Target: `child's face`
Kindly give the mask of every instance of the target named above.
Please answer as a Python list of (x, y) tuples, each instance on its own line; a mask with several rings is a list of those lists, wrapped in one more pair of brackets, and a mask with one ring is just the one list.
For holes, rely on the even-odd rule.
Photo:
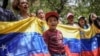
[(58, 23), (59, 23), (57, 19), (55, 18), (57, 17), (49, 17), (47, 23), (49, 27), (49, 29), (56, 29)]
[(79, 21), (79, 24), (82, 26), (86, 25), (85, 24), (85, 20), (81, 18)]

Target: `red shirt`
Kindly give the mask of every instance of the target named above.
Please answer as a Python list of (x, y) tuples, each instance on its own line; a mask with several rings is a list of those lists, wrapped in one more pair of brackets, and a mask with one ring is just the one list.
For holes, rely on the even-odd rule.
[(49, 51), (51, 54), (56, 54), (54, 53), (58, 54), (65, 53), (63, 41), (63, 36), (61, 32), (57, 30), (53, 31), (49, 29), (50, 30), (45, 31), (43, 34), (44, 40), (46, 43), (48, 47)]

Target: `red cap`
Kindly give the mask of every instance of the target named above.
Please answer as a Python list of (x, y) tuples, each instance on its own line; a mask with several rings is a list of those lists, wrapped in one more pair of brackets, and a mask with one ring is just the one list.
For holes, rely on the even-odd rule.
[(68, 19), (70, 16), (74, 16), (74, 14), (72, 13), (68, 13), (67, 16)]
[(54, 16), (58, 18), (59, 17), (58, 13), (53, 11), (54, 12), (50, 12), (46, 13), (45, 17), (47, 20), (50, 16)]

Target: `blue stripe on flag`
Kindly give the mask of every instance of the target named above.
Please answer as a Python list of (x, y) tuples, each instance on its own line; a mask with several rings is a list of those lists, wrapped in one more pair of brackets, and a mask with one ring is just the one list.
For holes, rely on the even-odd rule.
[(72, 53), (79, 53), (83, 51), (91, 51), (97, 49), (99, 46), (100, 48), (100, 34), (97, 34), (89, 39), (82, 39), (78, 40), (80, 39), (70, 38), (71, 39), (67, 38), (64, 38), (64, 44), (67, 45)]
[(44, 54), (48, 53), (48, 50), (46, 45), (45, 42), (44, 42), (42, 37), (41, 34), (34, 32), (35, 33), (30, 32), (32, 33), (14, 33), (4, 34), (0, 34), (0, 56), (4, 56), (8, 53), (12, 53), (9, 55), (16, 56), (20, 56), (18, 55), (26, 56), (32, 53), (33, 54), (44, 53)]
[[(43, 39), (41, 34), (35, 32), (31, 33), (33, 32), (29, 33), (14, 33), (4, 34), (0, 34), (0, 56), (6, 56), (7, 53), (10, 53), (10, 55), (15, 56), (28, 56), (30, 54), (34, 54), (45, 53), (43, 54), (49, 53), (48, 50), (48, 49)], [(100, 47), (100, 40), (99, 42), (100, 38), (100, 34), (98, 34), (89, 39), (82, 39), (78, 40), (80, 39), (68, 38), (69, 39), (65, 38), (64, 39), (64, 44), (67, 45), (72, 53), (79, 53), (83, 51), (91, 51), (99, 47)]]

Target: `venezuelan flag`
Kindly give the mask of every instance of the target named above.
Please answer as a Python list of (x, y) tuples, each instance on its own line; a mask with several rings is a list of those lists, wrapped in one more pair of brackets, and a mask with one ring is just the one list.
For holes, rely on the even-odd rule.
[[(30, 17), (32, 18), (28, 18), (20, 21), (14, 22), (0, 22), (0, 56), (50, 56), (49, 53), (48, 49), (42, 37), (42, 33), (47, 29), (48, 29), (48, 28), (45, 22), (42, 21), (35, 17)], [(83, 30), (85, 29), (81, 29), (78, 27), (74, 27), (66, 25), (60, 24), (59, 24), (57, 28), (59, 30), (63, 33), (65, 48), (67, 56), (100, 56), (100, 41), (99, 43), (100, 37), (100, 29), (96, 28), (94, 25), (94, 23), (89, 29)], [(83, 33), (82, 36), (80, 35), (80, 31), (84, 32)]]
[[(99, 42), (100, 38), (100, 29), (99, 29), (93, 24), (87, 29), (80, 29), (79, 27), (75, 27), (67, 25), (59, 24), (57, 28), (59, 30), (62, 32), (64, 38), (64, 42), (63, 42), (65, 46), (66, 54), (68, 56), (100, 56), (100, 40)], [(47, 25), (44, 23), (45, 29), (48, 29)]]
[(0, 22), (0, 56), (49, 56), (48, 48), (47, 47), (44, 41), (43, 42), (42, 33), (42, 21), (35, 17), (30, 17), (32, 18), (28, 18), (20, 21), (14, 22)]
[[(66, 53), (68, 56), (100, 56), (100, 29), (97, 28), (97, 26), (96, 28), (94, 24), (89, 28), (85, 30), (83, 29), (78, 28), (80, 27), (74, 27), (66, 25), (59, 24), (57, 29), (61, 31), (62, 32), (64, 37), (64, 41)], [(83, 32), (82, 33), (82, 34), (79, 33)]]

